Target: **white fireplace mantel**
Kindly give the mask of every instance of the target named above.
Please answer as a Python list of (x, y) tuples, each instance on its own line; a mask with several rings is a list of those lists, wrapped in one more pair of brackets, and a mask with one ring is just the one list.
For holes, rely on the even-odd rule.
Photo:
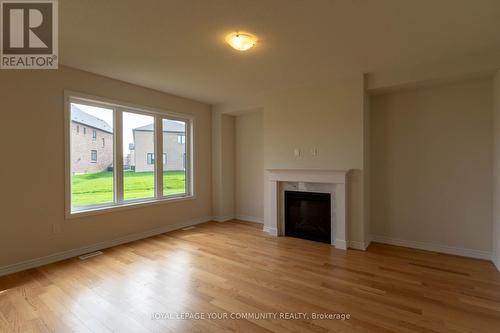
[(336, 238), (332, 238), (332, 245), (339, 249), (347, 250), (346, 227), (346, 189), (347, 171), (341, 170), (301, 169), (265, 169), (264, 199), (264, 231), (276, 236), (283, 236), (283, 228), (280, 228), (280, 200), (279, 187), (280, 183), (289, 182), (327, 184), (332, 184), (335, 207), (331, 209), (334, 210), (334, 219), (332, 219), (332, 230)]

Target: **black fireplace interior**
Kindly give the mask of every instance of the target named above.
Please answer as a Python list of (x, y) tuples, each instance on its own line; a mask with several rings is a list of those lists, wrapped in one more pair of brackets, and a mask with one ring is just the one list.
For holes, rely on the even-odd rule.
[(303, 239), (311, 240), (331, 244), (331, 203), (330, 194), (326, 193), (291, 191), (285, 191), (285, 236), (295, 237)]

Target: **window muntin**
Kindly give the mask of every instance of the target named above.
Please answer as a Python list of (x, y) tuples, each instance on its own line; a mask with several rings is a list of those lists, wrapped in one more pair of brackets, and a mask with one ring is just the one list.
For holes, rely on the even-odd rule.
[(163, 170), (163, 196), (174, 195), (184, 195), (187, 193), (186, 170), (185, 156), (186, 152), (186, 146), (185, 142), (187, 125), (188, 124), (184, 121), (165, 118), (162, 120), (163, 138), (163, 151), (164, 155), (169, 157), (164, 161)]
[[(90, 210), (95, 211), (126, 205), (154, 202), (175, 197), (188, 197), (192, 195), (192, 186), (190, 165), (191, 155), (191, 120), (177, 116), (171, 117), (160, 111), (143, 109), (87, 99), (87, 97), (68, 97), (68, 143), (68, 160), (69, 170), (67, 210), (68, 214), (79, 214)], [(137, 140), (127, 140), (128, 136), (124, 132), (128, 129), (126, 125), (127, 119), (131, 115), (144, 117), (149, 120), (146, 125), (152, 125), (153, 139), (149, 142), (153, 143), (150, 160), (151, 171), (142, 171), (147, 172), (147, 177), (143, 178), (139, 185), (139, 194), (136, 188), (127, 185), (133, 184), (133, 176), (137, 176), (141, 171), (136, 169)], [(74, 151), (71, 143), (78, 128), (79, 135), (81, 125), (85, 135), (87, 126), (93, 134), (85, 139), (96, 152), (91, 154), (87, 149), (86, 156), (90, 164), (94, 154), (96, 161), (92, 164), (101, 166), (107, 157), (111, 154), (112, 160), (98, 178), (93, 175), (82, 174), (88, 183), (94, 178), (106, 186), (97, 188), (101, 193), (92, 193), (88, 188), (96, 188), (95, 184), (82, 183), (82, 177), (75, 177), (71, 170)], [(178, 181), (173, 181), (168, 166), (172, 157), (168, 148), (163, 149), (164, 135), (161, 130), (164, 121), (174, 121), (181, 124), (181, 131), (174, 136), (173, 143), (180, 145), (183, 151), (180, 174), (176, 177)], [(86, 124), (73, 125), (71, 118), (71, 108), (73, 104), (108, 112), (102, 120), (106, 121), (109, 126), (104, 136), (102, 131)], [(154, 158), (156, 152), (163, 150), (162, 159), (158, 160)], [(167, 167), (164, 177), (156, 177)], [(147, 165), (147, 156), (141, 160)], [(139, 155), (143, 151), (139, 146)], [(117, 160), (120, 167), (115, 167)], [(183, 135), (184, 139), (178, 138)]]

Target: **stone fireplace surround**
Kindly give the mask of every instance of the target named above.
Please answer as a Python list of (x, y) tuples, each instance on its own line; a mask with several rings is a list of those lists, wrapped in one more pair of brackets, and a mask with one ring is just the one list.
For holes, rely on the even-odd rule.
[(309, 192), (331, 193), (331, 215), (332, 244), (335, 248), (344, 250), (347, 249), (346, 228), (346, 187), (347, 171), (339, 170), (297, 169), (265, 169), (264, 198), (264, 231), (276, 236), (284, 236), (284, 191), (289, 190)]

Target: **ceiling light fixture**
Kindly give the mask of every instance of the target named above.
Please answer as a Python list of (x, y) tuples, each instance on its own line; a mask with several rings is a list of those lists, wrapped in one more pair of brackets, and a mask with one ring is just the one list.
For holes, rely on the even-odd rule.
[(253, 36), (249, 34), (245, 33), (230, 33), (226, 38), (227, 43), (232, 47), (237, 50), (241, 51), (245, 51), (249, 49), (254, 46), (256, 42), (256, 38)]

